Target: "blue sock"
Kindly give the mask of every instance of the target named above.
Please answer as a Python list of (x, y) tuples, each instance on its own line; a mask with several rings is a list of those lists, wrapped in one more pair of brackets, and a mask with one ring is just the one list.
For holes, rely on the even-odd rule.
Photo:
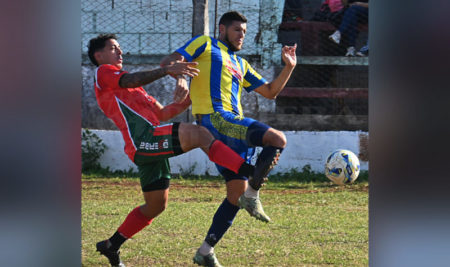
[(213, 247), (215, 246), (218, 241), (219, 241), (228, 229), (232, 224), (235, 217), (240, 208), (232, 204), (225, 198), (221, 205), (220, 205), (213, 218), (213, 221), (205, 239), (206, 242)]

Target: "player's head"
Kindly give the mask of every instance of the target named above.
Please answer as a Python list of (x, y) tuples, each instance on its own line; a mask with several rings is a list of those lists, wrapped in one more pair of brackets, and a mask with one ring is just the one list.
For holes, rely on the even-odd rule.
[(115, 34), (101, 34), (94, 38), (89, 41), (88, 50), (88, 55), (92, 63), (97, 66), (104, 64), (110, 64), (116, 66), (120, 69), (122, 68), (122, 51), (118, 42), (117, 43), (117, 38)]
[(222, 15), (219, 21), (219, 39), (227, 44), (232, 51), (237, 51), (241, 50), (245, 36), (247, 28), (247, 18), (242, 14), (236, 11), (231, 11)]

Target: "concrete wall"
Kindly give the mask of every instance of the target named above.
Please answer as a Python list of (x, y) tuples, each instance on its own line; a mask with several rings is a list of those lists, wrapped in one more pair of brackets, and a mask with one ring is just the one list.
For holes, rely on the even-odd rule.
[[(299, 172), (306, 164), (310, 165), (312, 170), (318, 172), (323, 172), (325, 159), (333, 150), (341, 148), (350, 150), (360, 157), (362, 170), (368, 170), (368, 164), (366, 155), (359, 155), (364, 152), (360, 145), (366, 146), (368, 132), (350, 131), (310, 132), (304, 131), (285, 131), (288, 143), (287, 147), (282, 154), (279, 163), (272, 172), (275, 173), (283, 173), (288, 172), (292, 169), (297, 169)], [(124, 144), (120, 131), (92, 130), (92, 132), (99, 136), (107, 147), (105, 154), (101, 157), (100, 162), (101, 166), (108, 167), (112, 170), (128, 170), (131, 168), (136, 170), (136, 166), (128, 158), (124, 152)], [(172, 173), (185, 173), (203, 175), (203, 174), (218, 175), (215, 166), (200, 149), (196, 149), (176, 157), (170, 158), (171, 169)]]

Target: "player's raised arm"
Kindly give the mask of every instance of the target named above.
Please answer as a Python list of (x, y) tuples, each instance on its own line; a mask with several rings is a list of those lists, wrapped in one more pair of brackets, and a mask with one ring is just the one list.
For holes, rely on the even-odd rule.
[(262, 85), (254, 90), (263, 96), (269, 99), (275, 99), (278, 95), (284, 88), (291, 75), (293, 70), (297, 64), (296, 55), (296, 50), (297, 46), (295, 43), (294, 46), (284, 46), (282, 49), (282, 58), (285, 65), (280, 73), (272, 82)]
[(175, 117), (185, 111), (191, 104), (191, 100), (188, 95), (181, 103), (177, 103), (175, 102), (165, 106), (162, 106), (159, 102), (155, 103), (159, 109), (159, 112), (157, 112), (157, 116), (160, 121), (167, 121)]
[(200, 71), (194, 67), (199, 63), (193, 62), (176, 62), (176, 63), (165, 66), (164, 67), (148, 71), (144, 71), (132, 73), (127, 73), (122, 76), (119, 82), (119, 86), (123, 88), (133, 88), (145, 85), (154, 81), (167, 75), (171, 75), (175, 76), (180, 75), (187, 75), (191, 77), (197, 76)]
[[(175, 103), (179, 103), (183, 101), (189, 93), (189, 88), (186, 79), (181, 75), (177, 75), (179, 76), (172, 76), (177, 79), (173, 100)], [(184, 62), (186, 61), (184, 57), (179, 53), (175, 52), (165, 57), (161, 60), (160, 65), (163, 68), (170, 65), (174, 64), (178, 62)]]
[(179, 53), (177, 52), (173, 52), (173, 53), (167, 56), (166, 56), (161, 60), (160, 65), (161, 67), (165, 67), (165, 66), (173, 64), (177, 62), (184, 62), (186, 61), (184, 57)]

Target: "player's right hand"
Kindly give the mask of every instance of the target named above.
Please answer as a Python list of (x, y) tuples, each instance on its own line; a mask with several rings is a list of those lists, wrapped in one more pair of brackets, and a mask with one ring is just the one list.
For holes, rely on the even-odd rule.
[(173, 76), (183, 75), (187, 75), (188, 76), (193, 77), (197, 76), (200, 71), (200, 70), (194, 67), (198, 65), (198, 63), (196, 62), (176, 62), (176, 63), (169, 65), (165, 66), (167, 67), (167, 73)]
[(175, 90), (173, 99), (175, 103), (180, 103), (186, 99), (186, 98), (189, 94), (189, 88), (186, 79), (183, 78), (185, 77), (179, 76), (177, 79), (176, 88)]

